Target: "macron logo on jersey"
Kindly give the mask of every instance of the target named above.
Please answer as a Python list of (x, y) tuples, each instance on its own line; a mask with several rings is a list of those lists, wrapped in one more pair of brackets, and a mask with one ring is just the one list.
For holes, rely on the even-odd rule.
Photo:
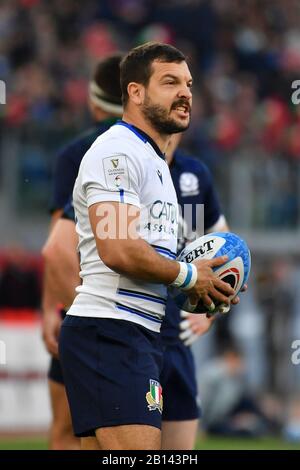
[(158, 169), (157, 170), (157, 174), (161, 182), (161, 184), (163, 184), (163, 180), (161, 171)]

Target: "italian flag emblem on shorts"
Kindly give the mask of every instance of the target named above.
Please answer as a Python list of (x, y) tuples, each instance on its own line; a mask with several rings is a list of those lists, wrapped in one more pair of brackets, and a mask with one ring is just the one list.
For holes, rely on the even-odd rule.
[(163, 405), (162, 388), (160, 384), (160, 383), (155, 380), (151, 379), (150, 380), (150, 390), (149, 390), (146, 395), (146, 399), (148, 404), (149, 411), (153, 411), (157, 409), (161, 414), (162, 412)]

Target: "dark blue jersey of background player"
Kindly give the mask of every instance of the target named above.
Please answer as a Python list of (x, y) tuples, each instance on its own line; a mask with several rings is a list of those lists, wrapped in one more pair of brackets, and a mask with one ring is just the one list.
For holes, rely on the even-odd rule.
[(96, 124), (90, 129), (79, 135), (79, 137), (74, 140), (63, 148), (58, 154), (55, 166), (53, 178), (53, 185), (52, 196), (50, 204), (50, 209), (51, 213), (64, 208), (73, 192), (73, 188), (78, 172), (81, 161), (84, 155), (98, 136), (106, 131), (116, 122), (118, 118), (109, 118)]
[[(221, 230), (225, 224), (225, 219), (222, 215), (218, 199), (213, 183), (212, 177), (207, 167), (199, 159), (191, 157), (178, 149), (174, 153), (172, 160), (169, 163), (171, 175), (178, 199), (178, 203), (181, 207), (184, 217), (184, 205), (191, 205), (193, 215), (189, 229), (195, 231), (199, 222), (201, 227), (201, 218), (202, 216), (203, 225), (202, 229), (206, 232), (217, 230)], [(164, 344), (173, 344), (180, 341), (179, 336), (180, 311), (171, 297), (169, 296), (167, 301), (165, 318), (162, 324), (161, 333)], [(178, 246), (178, 253), (184, 248), (185, 240), (179, 237)]]
[[(190, 204), (193, 208), (194, 215), (191, 229), (196, 230), (196, 222), (199, 220), (195, 217), (198, 211), (198, 217), (203, 216), (204, 231), (207, 232), (219, 228), (225, 221), (221, 213), (217, 195), (213, 184), (212, 177), (207, 167), (198, 159), (192, 157), (187, 155), (180, 150), (176, 150), (170, 164), (170, 170), (175, 189), (178, 197), (178, 202), (183, 209), (185, 205)], [(166, 316), (163, 322), (161, 331), (163, 340), (165, 344), (172, 344), (180, 341), (179, 336), (180, 311), (170, 296), (168, 298), (166, 312)], [(63, 217), (74, 221), (74, 210), (71, 202), (69, 192), (69, 200), (64, 209)], [(184, 248), (184, 241), (180, 240), (178, 246), (178, 253)], [(80, 164), (80, 158), (76, 161), (78, 165), (77, 172)], [(195, 210), (198, 206), (199, 211)]]
[[(53, 187), (52, 196), (50, 204), (50, 212), (53, 213), (58, 210), (63, 210), (70, 200), (71, 199), (74, 185), (82, 158), (98, 136), (108, 130), (119, 118), (113, 117), (99, 122), (89, 129), (81, 134), (75, 139), (65, 146), (59, 153), (57, 157), (53, 178)], [(63, 319), (65, 316), (65, 311), (61, 309), (61, 315)], [(73, 210), (71, 205), (68, 210)], [(72, 214), (70, 218), (75, 217)]]

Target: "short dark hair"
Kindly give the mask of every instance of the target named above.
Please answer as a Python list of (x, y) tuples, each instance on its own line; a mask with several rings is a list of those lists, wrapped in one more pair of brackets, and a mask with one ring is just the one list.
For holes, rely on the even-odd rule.
[(99, 96), (102, 100), (106, 101), (113, 104), (120, 105), (122, 104), (122, 94), (120, 84), (120, 63), (124, 55), (116, 53), (100, 60), (96, 66), (92, 79), (102, 92)]
[(174, 62), (179, 63), (186, 60), (186, 58), (183, 53), (173, 46), (167, 44), (155, 42), (148, 42), (133, 49), (122, 59), (120, 66), (120, 75), (123, 107), (125, 106), (129, 98), (127, 89), (129, 82), (136, 82), (147, 86), (151, 76), (152, 72), (151, 68), (153, 61), (157, 60), (163, 62)]

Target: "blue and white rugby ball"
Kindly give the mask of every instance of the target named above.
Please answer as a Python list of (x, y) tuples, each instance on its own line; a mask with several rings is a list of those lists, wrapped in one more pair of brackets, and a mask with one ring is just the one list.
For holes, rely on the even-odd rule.
[[(194, 241), (186, 246), (177, 258), (178, 261), (189, 262), (193, 262), (196, 260), (204, 259), (209, 260), (221, 256), (226, 255), (230, 258), (225, 264), (213, 269), (218, 277), (231, 285), (235, 291), (236, 296), (247, 281), (249, 276), (251, 265), (251, 258), (249, 249), (244, 240), (234, 233), (226, 232), (214, 232), (198, 238)], [(180, 309), (195, 313), (206, 313), (208, 309), (204, 307), (202, 301), (199, 302), (196, 308), (192, 308), (189, 303), (186, 293), (177, 289), (171, 288), (170, 293), (173, 298)]]

